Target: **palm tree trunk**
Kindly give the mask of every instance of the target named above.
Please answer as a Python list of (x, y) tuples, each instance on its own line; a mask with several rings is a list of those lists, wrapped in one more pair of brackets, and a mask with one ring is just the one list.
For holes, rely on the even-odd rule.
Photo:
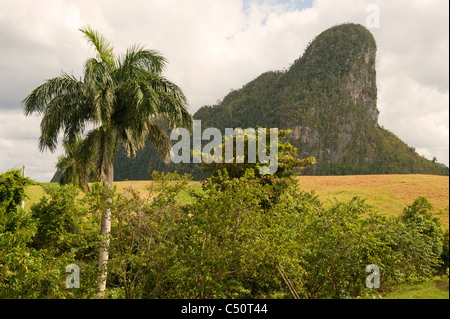
[[(101, 242), (99, 254), (99, 269), (100, 273), (99, 277), (99, 281), (97, 298), (102, 298), (106, 289), (107, 271), (107, 265), (109, 257), (109, 244), (110, 240), (109, 238), (111, 227), (111, 212), (110, 208), (106, 208), (102, 213), (101, 228)], [(109, 195), (109, 191), (113, 190), (113, 178), (114, 174), (113, 167), (113, 163), (109, 164), (107, 177), (103, 184), (105, 188), (104, 198), (107, 203), (112, 203), (112, 199)]]

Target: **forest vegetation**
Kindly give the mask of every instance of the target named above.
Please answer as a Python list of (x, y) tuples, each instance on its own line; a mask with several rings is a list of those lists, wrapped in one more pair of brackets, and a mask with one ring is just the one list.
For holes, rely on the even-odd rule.
[[(326, 202), (312, 189), (306, 189), (298, 175), (417, 174), (448, 175), (448, 167), (422, 157), (391, 133), (378, 125), (375, 67), (376, 44), (372, 36), (362, 25), (344, 24), (326, 30), (312, 41), (302, 56), (286, 71), (265, 73), (239, 90), (230, 92), (218, 105), (201, 107), (193, 116), (187, 110), (187, 100), (180, 88), (163, 76), (166, 59), (156, 51), (133, 45), (121, 56), (115, 55), (111, 44), (89, 26), (80, 30), (98, 55), (85, 61), (83, 77), (79, 79), (65, 73), (38, 86), (23, 101), (25, 114), (42, 114), (40, 149), (54, 151), (61, 133), (65, 152), (58, 160), (59, 183), (38, 183), (22, 175), (21, 170), (13, 169), (0, 174), (0, 298), (119, 298), (186, 299), (259, 298), (313, 299), (382, 298), (399, 286), (432, 282), (438, 276), (448, 284), (449, 232), (425, 194), (413, 196), (397, 215), (371, 205), (363, 192)], [(259, 169), (264, 163), (260, 161), (239, 163), (235, 157), (231, 163), (201, 163), (197, 165), (166, 164), (171, 148), (168, 132), (177, 127), (192, 129), (193, 119), (201, 119), (205, 127), (278, 128), (278, 170), (272, 174), (262, 174)], [(114, 181), (126, 179), (137, 180), (153, 179), (145, 191), (131, 187), (118, 191)], [(25, 209), (21, 207), (28, 187), (37, 185), (44, 189), (44, 194)], [(380, 288), (368, 286), (368, 265), (375, 265), (379, 270)], [(79, 286), (73, 287), (67, 268), (78, 269)], [(446, 204), (444, 215), (449, 216)]]

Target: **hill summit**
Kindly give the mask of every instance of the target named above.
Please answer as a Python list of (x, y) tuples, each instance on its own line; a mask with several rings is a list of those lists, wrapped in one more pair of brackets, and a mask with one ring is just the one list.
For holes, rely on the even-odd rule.
[(380, 155), (380, 146), (390, 135), (379, 127), (378, 120), (376, 77), (375, 65), (376, 43), (371, 33), (361, 25), (343, 24), (326, 30), (312, 41), (302, 56), (285, 72), (266, 72), (240, 89), (227, 95), (219, 105), (202, 107), (195, 115), (204, 125), (221, 128), (230, 127), (274, 127), (293, 130), (289, 141), (298, 148), (300, 157), (316, 156), (317, 164), (309, 170), (317, 174), (399, 173), (401, 171), (389, 169), (388, 159)]
[[(313, 156), (318, 160), (316, 164), (304, 170), (303, 174), (324, 175), (365, 174), (424, 174), (449, 175), (449, 169), (445, 165), (431, 161), (417, 154), (414, 148), (407, 145), (391, 132), (379, 126), (378, 121), (376, 74), (375, 63), (377, 51), (375, 39), (364, 26), (348, 23), (327, 29), (312, 40), (303, 54), (285, 71), (272, 71), (264, 73), (241, 88), (230, 92), (219, 104), (201, 107), (194, 115), (195, 119), (202, 120), (202, 128), (213, 127), (219, 128), (223, 133), (225, 128), (252, 128), (261, 127), (293, 130), (288, 139), (298, 150), (298, 157), (303, 158)], [(128, 159), (120, 149), (115, 158), (115, 180), (134, 179), (149, 179), (153, 170), (190, 173), (198, 177), (200, 171), (192, 164), (164, 164), (159, 158), (154, 148), (150, 144), (137, 154), (136, 159)]]

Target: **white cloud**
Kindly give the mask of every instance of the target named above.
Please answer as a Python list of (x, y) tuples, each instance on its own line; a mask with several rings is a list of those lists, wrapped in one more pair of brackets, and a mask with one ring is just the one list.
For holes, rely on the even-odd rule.
[[(372, 0), (315, 0), (311, 8), (300, 10), (303, 5), (301, 1), (185, 0), (137, 0), (132, 2), (103, 0), (98, 1), (18, 0), (2, 0), (0, 4), (0, 126), (0, 172), (27, 161), (35, 164), (28, 171), (32, 177), (46, 182), (53, 173), (56, 156), (38, 153), (39, 119), (33, 118), (25, 119), (21, 112), (20, 101), (45, 79), (58, 75), (60, 70), (71, 72), (80, 77), (84, 60), (93, 53), (76, 29), (76, 25), (89, 24), (104, 34), (114, 45), (117, 53), (123, 52), (129, 45), (139, 43), (162, 52), (170, 60), (165, 74), (183, 89), (191, 104), (191, 113), (206, 104), (214, 104), (232, 89), (237, 89), (263, 72), (286, 68), (302, 54), (308, 42), (327, 28), (340, 23), (349, 22), (364, 24), (367, 16), (366, 8), (367, 4), (376, 4), (380, 9), (380, 28), (371, 30), (377, 42), (377, 81), (379, 92), (380, 123), (430, 158), (434, 156), (448, 165), (448, 85), (448, 42), (448, 1)], [(14, 122), (20, 123), (25, 127), (13, 126)]]
[(378, 104), (381, 110), (380, 114), (379, 123), (394, 133), (411, 146), (416, 147), (420, 154), (430, 159), (436, 156), (439, 162), (448, 162), (449, 120), (449, 93), (442, 94), (436, 87), (424, 86), (405, 76), (398, 75), (384, 81), (379, 87), (379, 99), (384, 102)]
[(2, 172), (14, 168), (20, 168), (25, 164), (28, 176), (39, 181), (49, 181), (52, 177), (55, 171), (55, 165), (57, 157), (62, 151), (53, 153), (47, 152), (41, 153), (38, 149), (38, 140), (40, 133), (40, 118), (35, 116), (26, 117), (21, 113), (14, 111), (0, 111), (0, 171)]

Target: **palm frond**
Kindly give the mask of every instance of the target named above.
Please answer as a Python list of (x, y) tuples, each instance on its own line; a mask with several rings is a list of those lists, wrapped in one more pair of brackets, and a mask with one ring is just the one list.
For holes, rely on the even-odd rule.
[(88, 42), (90, 44), (95, 47), (99, 59), (114, 68), (114, 54), (112, 45), (100, 34), (89, 26), (87, 26), (80, 29), (79, 30), (83, 33), (85, 38)]
[(66, 154), (58, 156), (56, 166), (61, 172), (60, 184), (63, 185), (68, 184), (72, 184), (79, 187), (85, 191), (90, 191), (89, 179), (93, 177), (92, 165), (81, 164), (80, 159), (81, 155), (80, 151), (80, 147), (81, 141), (77, 139), (77, 140), (70, 142), (66, 140), (63, 140), (63, 146)]
[(39, 86), (30, 93), (22, 102), (24, 106), (24, 111), (27, 116), (33, 113), (41, 114), (45, 111), (47, 106), (51, 100), (57, 96), (65, 95), (65, 94), (77, 92), (78, 93), (83, 85), (80, 81), (76, 79), (72, 76), (65, 73), (63, 73), (62, 76), (47, 80), (45, 83)]
[(91, 130), (87, 133), (85, 138), (80, 142), (80, 165), (87, 165), (92, 164), (94, 176), (102, 182), (106, 182), (112, 174), (111, 170), (117, 143), (117, 137), (113, 129), (102, 126)]
[(37, 88), (23, 101), (26, 116), (32, 113), (44, 114), (41, 123), (41, 135), (39, 141), (39, 146), (41, 150), (48, 149), (53, 152), (56, 149), (58, 133), (64, 129), (66, 138), (70, 139), (79, 134), (84, 128), (85, 121), (89, 121), (90, 113), (86, 106), (88, 105), (86, 97), (83, 94), (84, 86), (82, 82), (69, 75), (63, 73), (62, 76), (49, 80)]
[(124, 78), (135, 77), (139, 78), (142, 72), (147, 72), (156, 74), (160, 74), (164, 69), (167, 63), (166, 58), (161, 55), (158, 51), (154, 50), (145, 49), (141, 46), (135, 45), (128, 48), (125, 54), (119, 60), (117, 64), (117, 72), (120, 77)]
[(107, 123), (110, 119), (113, 109), (115, 101), (115, 89), (114, 82), (108, 64), (93, 58), (86, 60), (84, 79), (85, 86), (84, 95), (92, 98), (92, 105), (94, 110), (92, 119), (94, 124)]
[(98, 60), (94, 58), (91, 58), (86, 60), (84, 67), (84, 72), (85, 94), (89, 94), (89, 91), (94, 91), (105, 86), (109, 86), (113, 85), (113, 80), (111, 72), (110, 67), (107, 63)]
[(169, 137), (166, 132), (161, 126), (161, 125), (156, 122), (154, 118), (148, 122), (148, 134), (147, 138), (153, 145), (157, 150), (162, 159), (166, 164), (170, 162), (170, 153), (172, 145)]
[(180, 127), (184, 127), (190, 130), (192, 129), (193, 121), (192, 115), (187, 111), (188, 105), (187, 99), (179, 86), (162, 76), (148, 75), (147, 80), (148, 85), (149, 85), (157, 98), (153, 98), (154, 102), (153, 104), (158, 108), (155, 114), (160, 115), (165, 119), (167, 125), (171, 128)]

